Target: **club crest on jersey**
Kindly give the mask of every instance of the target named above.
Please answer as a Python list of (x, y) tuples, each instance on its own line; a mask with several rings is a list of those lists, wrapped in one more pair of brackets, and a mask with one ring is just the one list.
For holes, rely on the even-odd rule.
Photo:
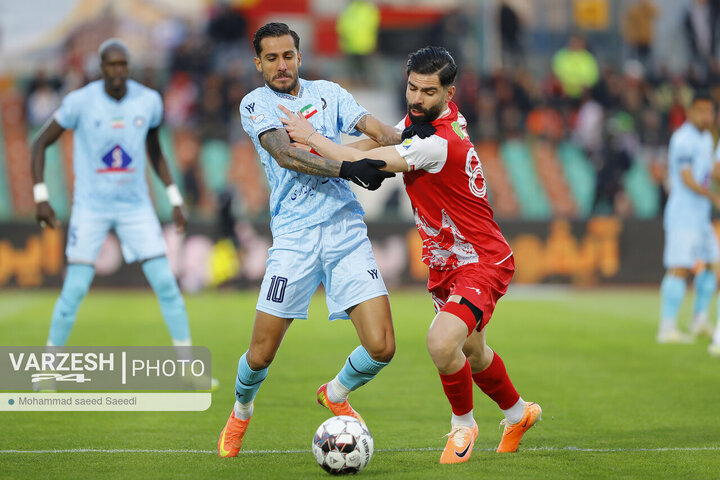
[(131, 172), (136, 169), (129, 167), (132, 161), (132, 159), (123, 148), (117, 145), (102, 157), (102, 161), (106, 168), (97, 169), (97, 173), (108, 173), (127, 172)]
[(411, 138), (406, 138), (401, 144), (403, 148), (407, 150), (410, 146), (413, 141), (413, 139)]
[(124, 117), (116, 117), (111, 119), (111, 128), (116, 129), (120, 129), (125, 127)]

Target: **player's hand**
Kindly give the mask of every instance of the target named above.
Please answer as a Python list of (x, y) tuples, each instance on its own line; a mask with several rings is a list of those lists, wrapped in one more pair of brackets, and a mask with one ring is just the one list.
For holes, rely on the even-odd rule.
[(183, 233), (185, 230), (187, 222), (186, 217), (181, 207), (175, 206), (172, 213), (173, 219), (176, 229), (177, 233)]
[(280, 110), (287, 115), (287, 119), (281, 116), (279, 117), (285, 128), (289, 136), (293, 141), (304, 144), (307, 144), (307, 140), (309, 136), (317, 132), (309, 121), (300, 114), (291, 111), (282, 105), (278, 105)]
[(36, 218), (41, 228), (45, 228), (47, 225), (51, 228), (55, 228), (59, 226), (59, 222), (57, 221), (55, 213), (53, 209), (47, 201), (43, 202), (36, 203)]
[(386, 162), (381, 160), (367, 159), (368, 158), (352, 162), (344, 161), (341, 166), (339, 177), (347, 179), (362, 187), (372, 191), (378, 189), (384, 180), (395, 176), (394, 173), (381, 170), (379, 169), (386, 166)]
[(425, 122), (419, 123), (412, 123), (407, 127), (403, 131), (401, 135), (401, 140), (406, 140), (404, 139), (410, 138), (416, 135), (421, 139), (426, 138), (432, 135), (436, 132), (436, 128), (432, 124)]

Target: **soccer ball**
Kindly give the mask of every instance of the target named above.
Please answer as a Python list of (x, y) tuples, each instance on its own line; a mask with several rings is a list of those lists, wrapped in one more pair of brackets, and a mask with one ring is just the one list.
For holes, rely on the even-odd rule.
[(312, 446), (312, 450), (316, 460), (321, 467), (331, 474), (336, 475), (355, 474), (368, 465), (373, 453), (373, 439), (365, 424), (350, 416), (335, 416), (322, 423), (314, 435)]

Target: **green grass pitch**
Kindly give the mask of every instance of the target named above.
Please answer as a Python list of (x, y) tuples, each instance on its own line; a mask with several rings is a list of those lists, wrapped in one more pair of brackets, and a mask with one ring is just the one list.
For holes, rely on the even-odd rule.
[[(501, 354), (522, 397), (543, 405), (543, 421), (527, 433), (517, 454), (494, 454), (501, 433), (497, 426), (502, 416), (496, 405), (475, 388), (475, 417), (481, 430), (471, 459), (467, 464), (444, 466), (437, 464), (449, 427), (450, 409), (425, 347), (425, 333), (434, 313), (429, 296), (420, 290), (392, 292), (391, 296), (398, 350), (392, 363), (373, 382), (351, 395), (352, 404), (363, 414), (374, 437), (376, 452), (361, 478), (389, 479), (446, 478), (528, 479), (591, 478), (720, 478), (720, 362), (706, 355), (707, 340), (686, 346), (659, 346), (654, 341), (659, 298), (653, 290), (609, 290), (580, 292), (540, 291), (533, 294), (516, 290), (502, 299), (488, 328), (488, 343)], [(314, 297), (310, 320), (294, 322), (256, 400), (255, 413), (239, 458), (222, 460), (212, 453), (232, 405), (236, 362), (249, 343), (256, 293), (221, 292), (186, 297), (195, 344), (209, 347), (213, 356), (213, 373), (222, 383), (206, 412), (0, 412), (0, 478), (330, 478), (315, 463), (309, 447), (315, 428), (331, 415), (315, 403), (316, 388), (335, 375), (358, 341), (350, 322), (327, 322), (323, 295)], [(73, 345), (166, 345), (170, 342), (155, 299), (150, 291), (91, 291), (82, 306), (69, 343)], [(52, 291), (0, 291), (0, 345), (43, 345), (57, 292)], [(53, 450), (57, 449), (151, 450), (136, 452), (11, 453), (7, 450)], [(159, 452), (155, 450), (193, 450), (189, 452)]]

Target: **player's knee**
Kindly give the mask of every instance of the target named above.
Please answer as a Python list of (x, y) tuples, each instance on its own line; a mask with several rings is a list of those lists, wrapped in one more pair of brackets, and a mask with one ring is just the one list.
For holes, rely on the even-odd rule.
[(365, 348), (372, 359), (377, 362), (386, 363), (391, 361), (395, 353), (395, 343), (394, 338), (385, 337), (384, 339), (378, 340), (367, 346)]
[(484, 370), (489, 367), (493, 359), (494, 353), (486, 344), (483, 348), (471, 350), (467, 352), (463, 350), (467, 357), (473, 372), (479, 372)]
[(248, 365), (251, 369), (256, 371), (261, 370), (268, 367), (274, 359), (276, 352), (271, 350), (263, 349), (256, 349), (250, 348), (247, 353), (246, 358)]
[(426, 338), (426, 343), (428, 351), (435, 365), (440, 368), (449, 363), (451, 363), (456, 356), (458, 347), (450, 338), (440, 332), (436, 332), (431, 329)]
[(149, 281), (154, 291), (160, 298), (169, 300), (180, 297), (179, 289), (175, 278), (169, 268), (155, 268), (146, 272)]

